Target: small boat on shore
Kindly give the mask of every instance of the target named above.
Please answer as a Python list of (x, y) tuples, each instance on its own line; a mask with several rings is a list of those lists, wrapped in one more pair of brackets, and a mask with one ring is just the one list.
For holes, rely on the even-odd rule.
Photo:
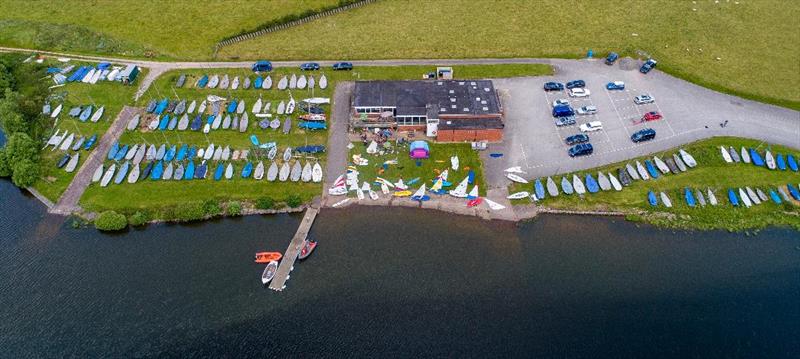
[(737, 207), (739, 206), (739, 202), (735, 192), (734, 191), (734, 190), (729, 188), (728, 191), (728, 199), (732, 206)]
[(586, 189), (583, 183), (577, 175), (573, 175), (573, 178), (572, 185), (575, 192), (576, 193), (580, 195), (586, 193)]
[(737, 151), (731, 146), (729, 146), (728, 151), (730, 156), (733, 161), (737, 163), (741, 162), (741, 159)]
[(647, 171), (643, 165), (638, 161), (636, 161), (636, 165), (637, 171), (642, 180), (649, 180), (650, 178)]
[(648, 203), (652, 206), (656, 206), (658, 202), (657, 203), (657, 198), (654, 192), (652, 191), (648, 191), (647, 197), (648, 199)]
[(256, 253), (255, 254), (255, 262), (258, 263), (268, 263), (272, 261), (277, 261), (281, 259), (283, 255), (279, 252), (258, 252)]
[(666, 163), (657, 156), (654, 156), (653, 159), (656, 166), (663, 174), (667, 174), (670, 173), (670, 170)]
[(561, 184), (562, 191), (567, 195), (571, 195), (574, 191), (573, 187), (569, 180), (564, 177), (562, 177)]
[(728, 151), (724, 146), (720, 146), (720, 150), (724, 161), (727, 163), (732, 163), (733, 161), (733, 160)]
[(686, 165), (691, 168), (694, 168), (697, 164), (693, 156), (686, 151), (682, 149), (679, 150), (679, 151), (681, 158)]
[(313, 252), (317, 245), (317, 241), (312, 241), (306, 240), (298, 256), (298, 260), (303, 260), (307, 258)]
[(552, 197), (558, 196), (559, 192), (556, 184), (554, 180), (550, 177), (548, 177), (547, 180), (547, 188), (548, 194)]
[(673, 160), (675, 161), (676, 165), (681, 172), (686, 172), (687, 170), (687, 168), (685, 164), (681, 158), (678, 154), (673, 154)]
[(277, 271), (278, 266), (278, 262), (276, 261), (270, 261), (267, 265), (262, 274), (262, 276), (261, 280), (263, 285), (265, 285), (271, 281), (274, 277)]

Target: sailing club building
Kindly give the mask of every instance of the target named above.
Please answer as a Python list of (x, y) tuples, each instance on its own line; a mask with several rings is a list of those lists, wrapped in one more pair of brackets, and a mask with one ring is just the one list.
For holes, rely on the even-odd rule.
[(491, 80), (417, 80), (413, 81), (356, 81), (351, 104), (351, 118), (350, 125), (352, 130), (360, 129), (389, 128), (404, 132), (420, 131), (440, 142), (467, 142), (478, 141), (501, 142), (503, 137), (503, 110), (497, 93)]

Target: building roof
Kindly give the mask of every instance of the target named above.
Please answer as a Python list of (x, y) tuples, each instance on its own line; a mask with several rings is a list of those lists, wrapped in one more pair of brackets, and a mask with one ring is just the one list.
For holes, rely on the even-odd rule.
[(504, 129), (503, 121), (498, 118), (475, 118), (473, 119), (465, 119), (443, 120), (438, 124), (438, 130), (475, 130), (498, 129)]
[(441, 115), (481, 115), (500, 114), (500, 108), (493, 84), (491, 80), (417, 80), (413, 81), (358, 81), (355, 86), (354, 93), (354, 107), (395, 107), (397, 116), (410, 116), (427, 115), (430, 119), (432, 114)]

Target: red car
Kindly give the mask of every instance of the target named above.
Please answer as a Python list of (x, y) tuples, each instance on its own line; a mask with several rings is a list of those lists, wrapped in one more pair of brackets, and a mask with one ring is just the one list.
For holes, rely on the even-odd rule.
[(643, 117), (642, 118), (643, 121), (653, 121), (657, 120), (662, 119), (662, 115), (659, 113), (655, 111), (653, 111), (651, 112), (645, 113)]

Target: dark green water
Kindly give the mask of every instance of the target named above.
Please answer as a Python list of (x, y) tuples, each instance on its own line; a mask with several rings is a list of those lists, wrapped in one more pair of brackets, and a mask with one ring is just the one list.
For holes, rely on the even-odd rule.
[(286, 215), (221, 220), (197, 225), (156, 225), (115, 235), (103, 235), (92, 229), (70, 229), (61, 218), (46, 215), (41, 205), (3, 180), (0, 184), (0, 349), (0, 357), (370, 357), (731, 357), (754, 358), (797, 357), (800, 350), (800, 239), (797, 232), (773, 228), (754, 236), (716, 232), (671, 232), (604, 218), (549, 216), (519, 226), (410, 209), (355, 208), (323, 211), (311, 232), (320, 246), (308, 261), (297, 264), (285, 292), (275, 293), (259, 285), (262, 267), (251, 262), (254, 251), (284, 250), (301, 217)]

